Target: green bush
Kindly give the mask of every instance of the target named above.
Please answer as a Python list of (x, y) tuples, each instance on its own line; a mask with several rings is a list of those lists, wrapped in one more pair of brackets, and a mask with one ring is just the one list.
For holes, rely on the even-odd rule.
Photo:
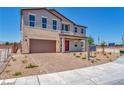
[(73, 53), (73, 56), (76, 56), (76, 53)]
[(81, 57), (77, 55), (76, 57), (79, 58)]
[(16, 72), (12, 75), (14, 76), (18, 76), (23, 74), (20, 72)]
[(24, 68), (32, 68), (39, 67), (37, 65), (29, 64)]
[(96, 56), (97, 55), (94, 55), (94, 59)]
[(104, 53), (104, 56), (106, 56), (106, 53)]
[(112, 60), (113, 59), (108, 60), (111, 62)]
[(109, 54), (110, 55), (112, 55), (111, 51)]
[(17, 60), (13, 57), (12, 56), (12, 61), (16, 61)]
[(11, 64), (6, 65), (9, 66), (11, 66)]
[(82, 57), (82, 59), (86, 59), (86, 57)]
[(109, 58), (109, 56), (105, 57), (108, 58)]
[(23, 62), (24, 64), (28, 62), (28, 60), (24, 59), (26, 60), (22, 60), (22, 64)]
[(5, 72), (8, 73), (10, 73), (10, 70), (6, 70)]
[(101, 60), (97, 58), (96, 60), (99, 61)]
[(96, 61), (95, 60), (91, 60), (91, 63), (95, 63)]

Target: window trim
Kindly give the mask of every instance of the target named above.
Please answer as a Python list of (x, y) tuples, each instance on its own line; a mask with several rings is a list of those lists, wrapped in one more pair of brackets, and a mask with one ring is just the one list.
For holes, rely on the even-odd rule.
[[(70, 31), (70, 24), (63, 24), (62, 22), (63, 27), (62, 31)], [(65, 26), (68, 26), (68, 30), (64, 29), (67, 27)]]
[(83, 41), (79, 42), (81, 43), (81, 47), (83, 47), (84, 46), (84, 42)]
[(42, 18), (46, 18), (47, 19), (49, 18), (45, 16), (41, 16), (41, 27), (42, 29), (47, 29), (48, 27), (48, 20), (46, 22), (46, 28), (43, 28), (43, 27), (42, 24), (43, 26), (42, 19)]
[[(28, 25), (30, 27), (35, 27), (36, 25), (36, 14), (30, 13), (28, 13)], [(30, 26), (30, 17), (29, 16), (32, 15), (35, 17), (34, 26)], [(32, 20), (31, 22), (33, 22)]]
[[(76, 33), (78, 33), (78, 27), (74, 27), (74, 31)], [(77, 32), (75, 29), (75, 28), (77, 28)]]
[[(52, 19), (52, 30), (57, 30), (57, 29), (58, 25), (57, 27), (58, 23), (57, 19)], [(55, 20), (56, 21), (56, 25), (53, 25), (53, 21)], [(53, 29), (53, 26), (56, 26), (56, 29)]]
[(78, 47), (78, 42), (75, 42), (74, 47)]
[[(81, 28), (81, 34), (85, 34), (84, 33), (84, 28)], [(82, 32), (83, 29), (83, 33)]]

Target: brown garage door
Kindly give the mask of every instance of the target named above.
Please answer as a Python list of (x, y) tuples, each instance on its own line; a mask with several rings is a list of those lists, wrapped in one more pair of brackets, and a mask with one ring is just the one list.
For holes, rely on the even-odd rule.
[(56, 52), (56, 41), (52, 40), (40, 40), (34, 39), (30, 39), (30, 53), (43, 53)]

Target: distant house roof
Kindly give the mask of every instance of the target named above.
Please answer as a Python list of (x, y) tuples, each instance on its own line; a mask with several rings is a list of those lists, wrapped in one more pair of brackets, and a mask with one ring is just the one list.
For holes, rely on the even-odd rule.
[(61, 20), (62, 20), (62, 18), (58, 16), (53, 12), (55, 12), (63, 17), (75, 25), (78, 26), (88, 28), (85, 26), (79, 25), (69, 19), (54, 9), (41, 8), (28, 8), (26, 9), (21, 9), (21, 13), (22, 15), (22, 11), (33, 10), (45, 10), (52, 14)]

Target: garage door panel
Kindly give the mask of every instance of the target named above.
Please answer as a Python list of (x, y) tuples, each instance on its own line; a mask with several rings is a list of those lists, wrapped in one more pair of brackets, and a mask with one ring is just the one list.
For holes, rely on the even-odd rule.
[(33, 53), (43, 53), (56, 52), (56, 41), (52, 40), (43, 40), (31, 39), (30, 42), (30, 52)]

